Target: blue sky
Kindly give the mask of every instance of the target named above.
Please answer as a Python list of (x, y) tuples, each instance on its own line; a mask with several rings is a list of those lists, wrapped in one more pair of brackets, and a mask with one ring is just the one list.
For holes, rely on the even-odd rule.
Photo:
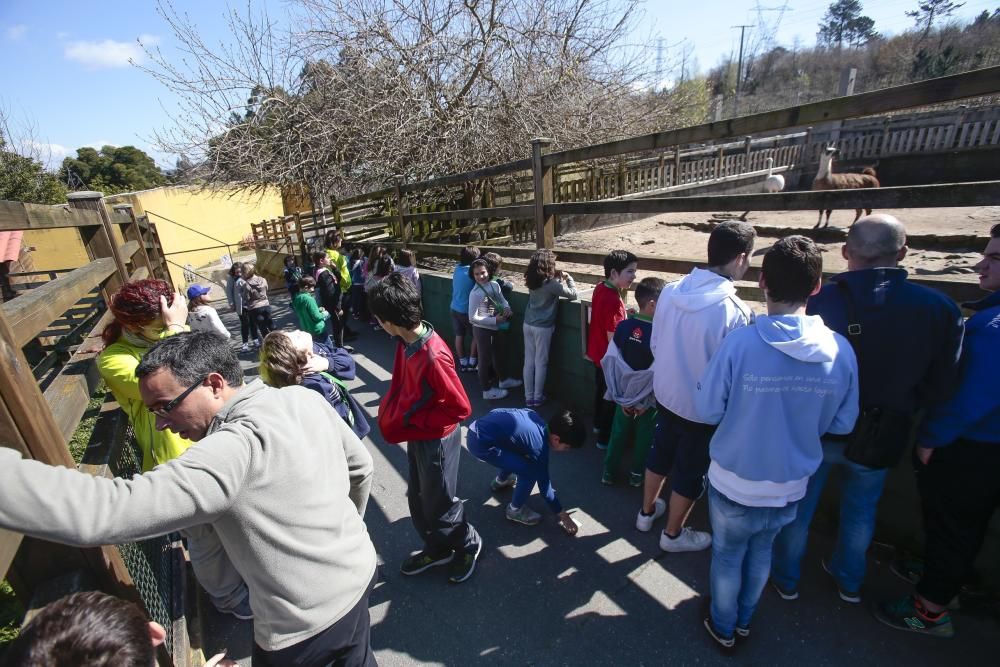
[[(142, 61), (144, 56), (135, 40), (160, 47), (169, 57), (178, 57), (168, 26), (156, 12), (154, 0), (97, 0), (87, 3), (63, 0), (0, 0), (0, 106), (9, 113), (14, 131), (24, 128), (56, 165), (81, 146), (135, 145), (152, 154), (163, 167), (173, 167), (173, 157), (156, 152), (151, 143), (153, 130), (169, 125), (175, 102), (171, 94), (147, 74), (128, 64), (129, 58)], [(738, 50), (739, 31), (729, 26), (758, 23), (754, 0), (703, 0), (693, 3), (674, 0), (648, 0), (639, 36), (659, 38), (667, 49), (664, 62), (676, 62), (681, 42), (688, 44), (702, 71)], [(797, 37), (803, 46), (813, 45), (817, 24), (831, 0), (788, 0), (785, 12), (768, 11), (762, 15), (771, 23), (781, 17), (777, 43), (790, 47)], [(226, 39), (225, 3), (215, 0), (174, 0), (174, 8), (189, 15), (209, 43)], [(903, 13), (916, 6), (918, 0), (863, 0), (866, 14), (874, 18), (877, 30), (894, 35), (913, 24)], [(969, 0), (955, 15), (965, 19), (996, 6), (996, 0)], [(286, 12), (282, 0), (264, 0), (273, 19)], [(784, 0), (762, 0), (764, 9), (781, 7)], [(238, 2), (233, 7), (246, 9)]]

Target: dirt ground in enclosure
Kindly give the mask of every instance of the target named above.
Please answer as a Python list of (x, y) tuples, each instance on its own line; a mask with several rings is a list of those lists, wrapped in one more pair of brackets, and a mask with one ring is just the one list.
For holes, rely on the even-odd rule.
[[(714, 217), (709, 213), (666, 213), (641, 221), (610, 227), (561, 235), (556, 240), (556, 247), (595, 251), (609, 251), (616, 248), (624, 248), (640, 254), (696, 259), (702, 259), (706, 253), (707, 233), (684, 227), (683, 223), (706, 223)], [(895, 215), (905, 224), (909, 235), (971, 235), (988, 236), (991, 227), (1000, 222), (1000, 207), (971, 207), (965, 208), (911, 209), (888, 209), (880, 212)], [(901, 265), (912, 273), (922, 275), (953, 275), (974, 273), (972, 266), (980, 260), (982, 248), (957, 249), (911, 249)], [(753, 224), (791, 228), (812, 228), (818, 215), (810, 211), (782, 211), (750, 214), (747, 220)], [(841, 254), (842, 239), (819, 242), (824, 254), (824, 268), (828, 270), (846, 270), (846, 263)], [(831, 217), (831, 226), (846, 228), (853, 218), (853, 211), (834, 211)], [(755, 249), (756, 261), (777, 240), (775, 236), (761, 236)], [(564, 269), (571, 272), (574, 265), (566, 264)], [(587, 272), (595, 272), (595, 267), (589, 267)], [(518, 273), (514, 268), (506, 273)]]

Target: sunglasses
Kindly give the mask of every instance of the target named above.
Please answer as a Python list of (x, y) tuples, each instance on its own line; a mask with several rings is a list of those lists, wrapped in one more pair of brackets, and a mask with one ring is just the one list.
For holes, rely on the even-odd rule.
[(162, 417), (167, 417), (170, 412), (178, 406), (181, 402), (207, 379), (207, 375), (189, 387), (179, 395), (161, 407), (149, 410), (153, 414)]

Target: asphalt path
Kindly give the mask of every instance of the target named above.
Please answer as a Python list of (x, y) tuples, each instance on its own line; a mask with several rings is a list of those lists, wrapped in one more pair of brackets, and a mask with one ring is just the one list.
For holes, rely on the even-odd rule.
[[(955, 612), (956, 639), (944, 640), (893, 630), (876, 621), (869, 610), (871, 601), (904, 595), (910, 587), (890, 573), (886, 559), (872, 558), (861, 605), (842, 603), (831, 580), (821, 568), (820, 557), (829, 555), (830, 537), (814, 534), (804, 565), (799, 600), (787, 603), (766, 589), (752, 623), (752, 634), (732, 657), (723, 656), (710, 641), (702, 625), (704, 599), (709, 592), (710, 553), (666, 554), (657, 547), (662, 520), (652, 533), (639, 533), (634, 525), (642, 491), (623, 485), (608, 487), (601, 484), (602, 454), (591, 439), (581, 450), (551, 454), (551, 475), (561, 500), (582, 526), (576, 538), (565, 535), (536, 491), (528, 503), (545, 518), (540, 526), (528, 527), (507, 521), (502, 511), (511, 491), (494, 495), (488, 486), (496, 470), (462, 451), (458, 492), (485, 544), (474, 575), (461, 585), (447, 582), (447, 568), (435, 568), (414, 577), (400, 574), (399, 563), (421, 545), (409, 517), (406, 495), (407, 461), (404, 446), (384, 443), (375, 424), (379, 401), (388, 389), (395, 344), (385, 333), (353, 320), (351, 324), (361, 335), (354, 345), (359, 377), (348, 386), (370, 415), (374, 430), (365, 442), (375, 461), (374, 485), (365, 520), (379, 555), (379, 582), (371, 597), (372, 641), (379, 664), (388, 667), (418, 665), (722, 665), (846, 665), (927, 664), (996, 665), (997, 619), (981, 613)], [(250, 665), (250, 622), (235, 622), (208, 609), (204, 615), (204, 649), (207, 655), (224, 648), (243, 665)], [(483, 402), (475, 373), (460, 376), (473, 405), (473, 418), (495, 407), (523, 407), (523, 394), (517, 389), (504, 401)], [(296, 326), (285, 295), (276, 290), (270, 295), (278, 329)], [(699, 530), (709, 529), (705, 502), (698, 502), (689, 523)], [(237, 318), (219, 302), (220, 313), (231, 331), (238, 332)], [(255, 354), (241, 354), (248, 377), (256, 375)], [(547, 418), (557, 407), (551, 404), (539, 410)]]

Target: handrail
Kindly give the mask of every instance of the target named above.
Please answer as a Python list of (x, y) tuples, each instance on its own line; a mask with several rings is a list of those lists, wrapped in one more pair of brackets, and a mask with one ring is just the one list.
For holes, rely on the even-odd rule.
[(1000, 75), (1000, 65), (958, 74), (850, 96), (840, 97), (788, 108), (651, 134), (579, 148), (550, 153), (542, 157), (543, 167), (710, 140), (725, 139), (779, 129), (798, 127), (932, 104), (992, 94), (997, 92)]
[(0, 200), (0, 231), (13, 231), (98, 226), (103, 224), (99, 213), (90, 210), (71, 208), (65, 205), (47, 205), (27, 203), (16, 201)]

